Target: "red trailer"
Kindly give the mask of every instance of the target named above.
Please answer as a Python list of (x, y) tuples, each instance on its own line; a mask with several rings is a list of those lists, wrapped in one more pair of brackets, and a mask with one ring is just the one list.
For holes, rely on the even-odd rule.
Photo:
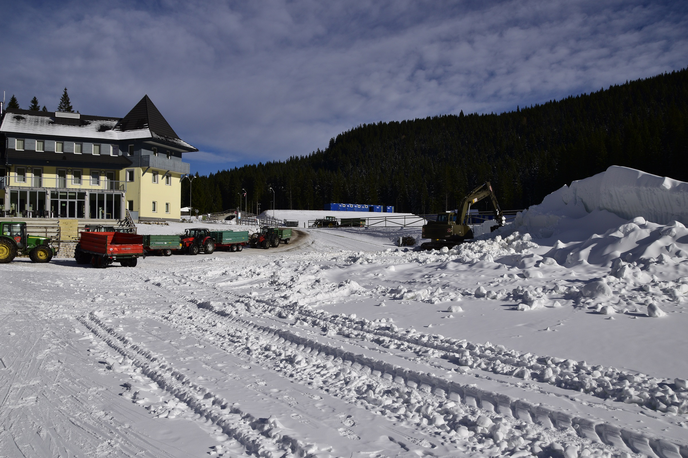
[(95, 267), (106, 267), (114, 262), (118, 262), (123, 266), (128, 267), (132, 267), (136, 266), (138, 257), (144, 257), (143, 236), (141, 235), (119, 232), (81, 232), (81, 238), (75, 249), (75, 258), (78, 264), (85, 264), (89, 262)]

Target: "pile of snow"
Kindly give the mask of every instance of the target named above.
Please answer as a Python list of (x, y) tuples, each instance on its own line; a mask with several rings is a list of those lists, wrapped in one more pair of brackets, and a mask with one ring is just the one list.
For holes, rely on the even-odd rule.
[(677, 222), (683, 225), (688, 224), (688, 183), (646, 173), (626, 167), (612, 166), (604, 172), (583, 180), (575, 181), (569, 186), (564, 186), (546, 197), (540, 205), (533, 206), (516, 217), (511, 229), (523, 232), (530, 232), (535, 237), (543, 239), (557, 238), (564, 241), (581, 240), (581, 235), (602, 234), (609, 229), (619, 226), (640, 216), (648, 221), (664, 225), (671, 225)]

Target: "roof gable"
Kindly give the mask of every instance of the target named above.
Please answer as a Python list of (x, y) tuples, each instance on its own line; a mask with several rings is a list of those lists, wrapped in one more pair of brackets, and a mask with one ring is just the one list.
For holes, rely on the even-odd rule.
[(179, 139), (179, 137), (146, 94), (141, 100), (125, 117), (120, 120), (115, 129), (122, 131), (136, 130), (147, 128), (152, 132), (160, 136), (175, 139)]

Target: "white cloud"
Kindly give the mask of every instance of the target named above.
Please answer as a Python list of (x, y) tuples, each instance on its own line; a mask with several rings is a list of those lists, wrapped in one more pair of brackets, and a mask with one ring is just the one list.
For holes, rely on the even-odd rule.
[[(325, 148), (330, 138), (362, 123), (408, 119), (452, 113), (498, 112), (590, 91), (684, 67), (688, 38), (688, 11), (672, 2), (611, 1), (557, 1), (449, 2), (419, 1), (321, 2), (308, 0), (234, 3), (219, 1), (180, 2), (170, 0), (152, 5), (136, 2), (94, 2), (50, 3), (35, 9), (32, 2), (22, 2), (14, 19), (0, 31), (1, 42), (9, 44), (0, 73), (0, 82), (26, 106), (33, 95), (50, 110), (55, 110), (63, 88), (68, 86), (74, 107), (87, 114), (123, 115), (147, 93), (183, 139), (231, 162), (279, 160)], [(198, 153), (194, 160), (206, 163), (207, 156)]]

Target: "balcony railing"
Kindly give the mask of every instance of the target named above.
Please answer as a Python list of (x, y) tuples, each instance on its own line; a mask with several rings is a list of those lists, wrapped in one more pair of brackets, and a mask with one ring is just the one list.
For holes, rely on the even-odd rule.
[(126, 182), (122, 181), (112, 180), (101, 176), (96, 180), (90, 176), (84, 176), (76, 180), (72, 177), (48, 177), (25, 175), (18, 176), (14, 173), (9, 176), (4, 177), (0, 177), (0, 189), (5, 189), (9, 187), (24, 188), (35, 188), (76, 191), (77, 190), (92, 190), (122, 192), (126, 192)]
[(183, 162), (179, 159), (168, 158), (164, 156), (142, 155), (144, 156), (133, 157), (129, 157), (132, 162), (132, 166), (137, 167), (149, 167), (157, 169), (169, 171), (182, 174), (190, 174), (190, 164)]

